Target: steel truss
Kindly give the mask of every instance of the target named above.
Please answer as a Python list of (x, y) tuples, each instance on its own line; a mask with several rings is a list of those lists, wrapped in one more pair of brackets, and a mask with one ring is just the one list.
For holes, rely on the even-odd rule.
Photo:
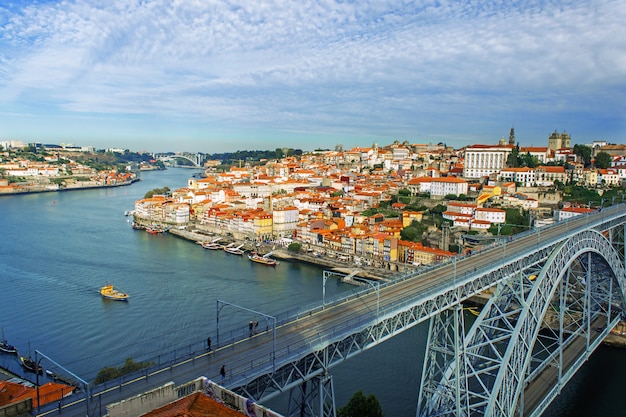
[[(458, 305), (465, 300), (510, 279), (516, 275), (521, 283), (531, 275), (539, 275), (551, 254), (562, 247), (562, 240), (581, 235), (572, 230), (568, 235), (550, 242), (541, 241), (539, 246), (522, 253), (511, 253), (501, 259), (499, 263), (462, 276), (457, 276), (455, 263), (455, 280), (444, 282), (436, 289), (406, 299), (403, 303), (390, 306), (380, 305), (380, 314), (357, 327), (326, 337), (308, 352), (294, 352), (290, 355), (281, 356), (274, 369), (260, 369), (245, 378), (231, 389), (249, 398), (266, 401), (289, 391), (295, 399), (294, 389), (308, 381), (318, 385), (324, 376), (328, 377), (332, 367), (426, 320), (435, 318), (441, 320), (438, 316), (451, 307)], [(591, 225), (604, 233), (611, 227), (623, 227), (623, 216), (618, 213), (618, 220), (602, 219)], [(453, 382), (453, 387), (460, 387), (461, 393), (470, 381), (464, 381), (470, 373), (458, 371), (460, 382)], [(442, 380), (428, 374), (428, 381), (422, 380), (422, 386), (434, 386)], [(430, 407), (431, 393), (424, 389), (425, 402), (420, 393), (420, 402)], [(453, 394), (454, 401), (469, 404), (469, 397)], [(523, 293), (523, 287), (517, 288), (507, 284), (504, 288), (511, 288), (512, 294)], [(306, 402), (314, 401), (304, 390), (300, 396)], [(454, 358), (459, 358), (458, 352), (466, 348), (459, 341)], [(383, 291), (385, 284), (369, 291), (374, 296), (376, 291)], [(326, 390), (324, 404), (328, 403), (328, 395), (332, 395), (332, 390)], [(457, 330), (462, 340), (464, 332), (461, 325)], [(431, 337), (428, 347), (435, 346), (435, 338)], [(304, 404), (305, 409), (315, 409), (312, 405)], [(610, 248), (603, 246), (602, 251), (608, 253)], [(469, 415), (464, 411), (452, 415)], [(517, 276), (523, 270), (528, 276)], [(458, 373), (451, 367), (447, 373)], [(621, 278), (620, 288), (626, 287)], [(449, 322), (458, 324), (458, 318)]]
[[(441, 318), (434, 317), (431, 322), (424, 372), (418, 405), (418, 414), (424, 416), (509, 416), (540, 415), (596, 347), (617, 323), (623, 310), (625, 281), (624, 264), (606, 237), (597, 231), (590, 230), (581, 232), (558, 244), (544, 261), (517, 269), (507, 269), (507, 276), (499, 285), (473, 326), (464, 338), (458, 308)], [(540, 402), (531, 406), (524, 404), (524, 393), (540, 375), (553, 375), (553, 384)], [(568, 357), (566, 351), (570, 349), (583, 352), (572, 358)]]

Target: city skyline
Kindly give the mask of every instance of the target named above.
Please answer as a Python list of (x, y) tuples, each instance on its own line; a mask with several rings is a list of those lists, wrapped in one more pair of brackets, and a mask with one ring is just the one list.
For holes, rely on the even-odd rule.
[(614, 0), (495, 2), (485, 5), (480, 2), (350, 2), (332, 1), (283, 3), (279, 1), (245, 2), (150, 1), (138, 2), (71, 1), (18, 1), (0, 7), (0, 140), (91, 145), (99, 148), (118, 147), (136, 150), (167, 151), (231, 152), (240, 149), (298, 148), (303, 149), (367, 146), (374, 142), (445, 143), (456, 148), (477, 143), (494, 144), (513, 127), (521, 146), (545, 146), (552, 131), (571, 133), (573, 144), (604, 140), (613, 143), (626, 143), (626, 124), (623, 108), (626, 98), (626, 40), (621, 36), (626, 4)]

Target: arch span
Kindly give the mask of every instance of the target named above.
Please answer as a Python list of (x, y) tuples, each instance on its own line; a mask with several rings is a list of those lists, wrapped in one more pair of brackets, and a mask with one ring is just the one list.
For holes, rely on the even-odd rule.
[[(420, 415), (492, 416), (539, 415), (557, 395), (561, 388), (572, 376), (619, 320), (624, 302), (624, 265), (608, 240), (599, 232), (588, 230), (577, 234), (559, 244), (539, 269), (519, 271), (500, 284), (467, 335), (463, 337), (463, 331), (458, 329), (462, 319), (457, 308), (452, 320), (440, 320), (439, 323), (448, 323), (448, 329), (431, 329), (431, 334), (448, 339), (441, 344), (429, 344), (425, 366), (437, 356), (428, 350), (438, 351), (442, 345), (455, 347), (447, 352), (448, 366), (438, 366), (442, 371), (440, 375), (431, 374), (429, 378), (439, 377), (438, 382), (423, 380), (420, 395)], [(549, 389), (541, 390), (539, 386), (546, 384), (533, 384), (539, 376), (551, 379)], [(460, 335), (456, 341), (449, 339), (452, 334)]]

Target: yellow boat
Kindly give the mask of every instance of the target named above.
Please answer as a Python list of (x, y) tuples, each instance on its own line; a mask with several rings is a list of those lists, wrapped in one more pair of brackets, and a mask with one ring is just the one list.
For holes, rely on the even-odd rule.
[(122, 301), (128, 301), (129, 295), (117, 289), (112, 285), (105, 285), (100, 289), (100, 293), (104, 299), (108, 299)]

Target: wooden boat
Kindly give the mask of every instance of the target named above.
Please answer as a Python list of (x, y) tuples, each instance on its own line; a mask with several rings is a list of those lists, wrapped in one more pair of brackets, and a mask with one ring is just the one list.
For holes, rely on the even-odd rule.
[(222, 244), (218, 243), (217, 242), (222, 238), (219, 238), (215, 239), (210, 242), (206, 242), (202, 244), (202, 247), (206, 249), (213, 250), (223, 249), (224, 247)]
[(270, 257), (272, 253), (271, 252), (262, 256), (255, 252), (251, 252), (248, 256), (249, 260), (252, 260), (250, 261), (270, 266), (276, 266), (278, 262)]
[(33, 359), (29, 356), (30, 357), (24, 357), (20, 356), (20, 361), (25, 370), (42, 375), (43, 373), (43, 369), (41, 365), (37, 366), (37, 365)]
[(129, 295), (117, 289), (112, 285), (105, 285), (100, 289), (100, 293), (104, 299), (108, 299), (122, 301), (128, 301)]
[(224, 247), (224, 251), (225, 251), (228, 253), (238, 255), (243, 255), (245, 251), (240, 248), (244, 245), (242, 243), (240, 246), (234, 247), (229, 245), (229, 246)]
[(4, 334), (2, 330), (2, 337), (0, 340), (0, 352), (6, 353), (9, 354), (15, 354), (15, 356), (18, 352), (16, 347), (12, 345), (11, 346), (5, 338), (4, 339)]

